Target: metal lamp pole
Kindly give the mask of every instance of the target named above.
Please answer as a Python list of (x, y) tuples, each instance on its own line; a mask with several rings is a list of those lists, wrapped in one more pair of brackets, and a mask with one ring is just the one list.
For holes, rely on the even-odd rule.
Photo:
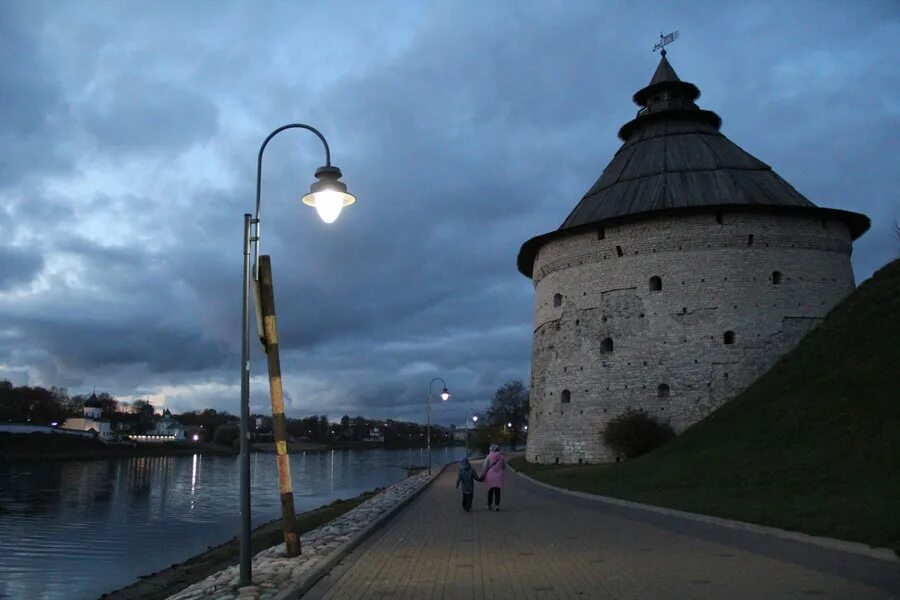
[[(251, 518), (249, 442), (249, 420), (250, 416), (249, 399), (250, 365), (249, 354), (250, 350), (249, 301), (251, 281), (250, 254), (254, 251), (253, 281), (259, 282), (260, 211), (262, 158), (266, 146), (273, 137), (284, 130), (296, 128), (309, 130), (319, 138), (325, 149), (326, 165), (317, 169), (315, 175), (318, 180), (310, 186), (310, 193), (302, 198), (303, 203), (315, 207), (321, 218), (328, 223), (335, 220), (343, 207), (353, 203), (356, 199), (347, 192), (346, 185), (338, 180), (342, 175), (340, 169), (331, 165), (329, 147), (323, 135), (313, 127), (304, 124), (294, 123), (277, 128), (266, 137), (259, 150), (257, 165), (255, 215), (244, 214), (243, 263), (241, 387), (240, 426), (240, 510), (241, 518), (240, 541), (240, 585), (246, 586), (252, 583), (251, 562)], [(261, 311), (257, 311), (257, 319), (261, 337), (263, 328)]]
[(445, 401), (449, 399), (450, 395), (447, 388), (446, 382), (441, 377), (436, 377), (429, 383), (429, 390), (427, 402), (427, 442), (428, 464), (428, 475), (432, 473), (431, 440), (430, 427), (431, 429), (431, 400), (433, 384), (437, 381), (441, 381), (443, 388), (440, 397)]

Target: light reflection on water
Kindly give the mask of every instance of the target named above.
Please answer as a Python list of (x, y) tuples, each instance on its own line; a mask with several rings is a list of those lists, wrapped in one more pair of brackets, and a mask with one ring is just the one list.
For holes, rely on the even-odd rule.
[[(239, 483), (238, 456), (195, 455), (174, 457), (141, 457), (125, 459), (88, 461), (0, 463), (0, 598), (93, 598), (203, 551), (236, 535), (239, 528)], [(335, 450), (290, 455), (296, 511), (308, 510), (340, 498), (349, 498), (365, 491), (401, 480), (416, 450)], [(274, 454), (252, 454), (251, 469), (254, 526), (279, 517), (281, 510)], [(432, 462), (438, 466), (464, 456), (462, 448), (433, 449)], [(419, 451), (419, 464), (425, 463), (425, 451)]]

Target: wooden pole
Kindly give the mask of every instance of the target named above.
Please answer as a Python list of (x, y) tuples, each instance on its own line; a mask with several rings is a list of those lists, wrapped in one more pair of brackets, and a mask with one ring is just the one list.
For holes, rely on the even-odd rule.
[(295, 513), (289, 457), (287, 451), (287, 440), (286, 419), (284, 413), (283, 393), (276, 323), (273, 282), (270, 255), (259, 256), (259, 293), (263, 325), (263, 342), (267, 357), (269, 379), (273, 419), (273, 425), (279, 481), (279, 487), (285, 535), (286, 553), (288, 557), (298, 556), (301, 551), (299, 538), (296, 532)]

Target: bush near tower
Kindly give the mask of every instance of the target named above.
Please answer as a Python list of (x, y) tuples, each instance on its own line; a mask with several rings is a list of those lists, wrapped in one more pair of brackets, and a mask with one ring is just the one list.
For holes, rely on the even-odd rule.
[(675, 433), (670, 424), (661, 421), (647, 414), (643, 411), (630, 409), (608, 422), (604, 428), (602, 435), (603, 442), (612, 449), (621, 457), (632, 459), (658, 448), (675, 437)]

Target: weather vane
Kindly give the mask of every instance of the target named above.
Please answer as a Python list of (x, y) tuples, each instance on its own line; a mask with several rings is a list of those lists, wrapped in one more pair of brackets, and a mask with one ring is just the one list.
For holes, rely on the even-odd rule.
[(666, 35), (660, 34), (660, 40), (654, 47), (652, 51), (655, 52), (659, 49), (661, 56), (665, 56), (666, 54), (665, 46), (675, 41), (679, 36), (679, 31), (677, 30), (673, 32)]

